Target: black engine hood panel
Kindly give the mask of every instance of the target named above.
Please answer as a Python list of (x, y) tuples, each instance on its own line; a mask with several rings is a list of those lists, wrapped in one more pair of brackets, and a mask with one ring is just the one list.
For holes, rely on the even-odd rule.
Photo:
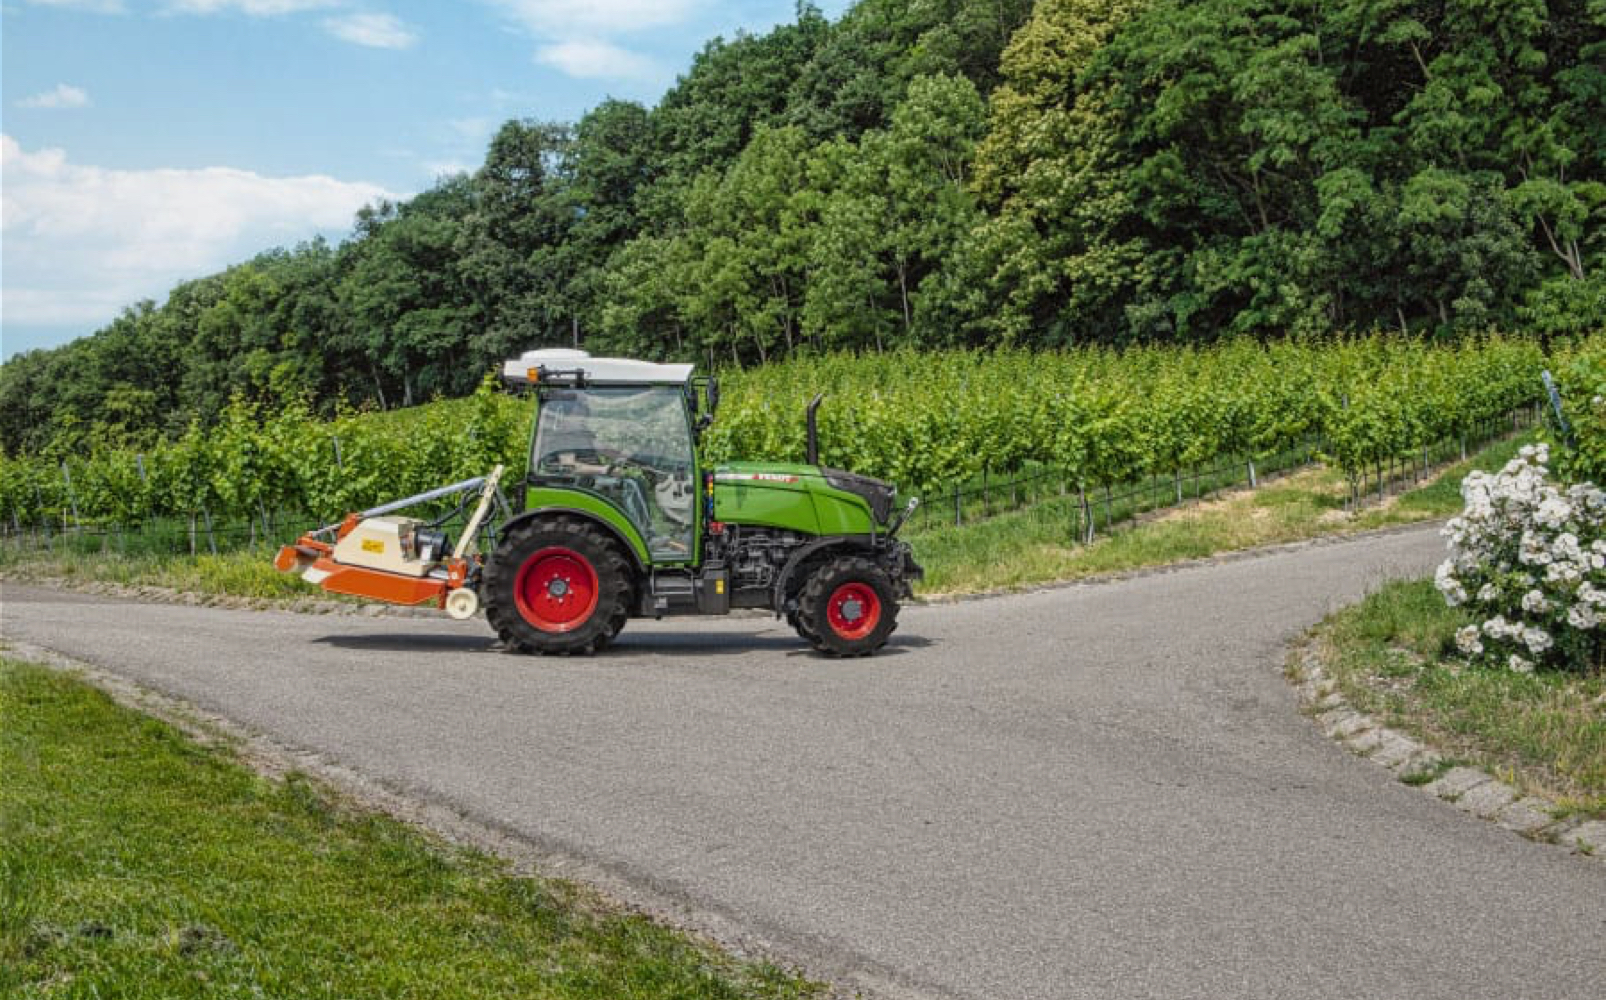
[(821, 467), (820, 471), (828, 484), (834, 488), (860, 496), (867, 501), (878, 524), (886, 524), (892, 512), (896, 496), (896, 489), (894, 485), (877, 479), (842, 470)]

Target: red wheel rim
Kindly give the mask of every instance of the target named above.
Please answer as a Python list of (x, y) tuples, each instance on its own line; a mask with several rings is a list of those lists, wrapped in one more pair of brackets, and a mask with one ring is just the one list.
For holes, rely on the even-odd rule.
[(849, 582), (841, 585), (833, 592), (827, 602), (827, 618), (833, 630), (840, 638), (851, 640), (861, 639), (872, 633), (879, 622), (881, 614), (881, 602), (874, 589), (865, 583)]
[(514, 584), (515, 602), (523, 618), (536, 628), (549, 632), (560, 633), (574, 630), (588, 620), (598, 603), (599, 590), (596, 572), (589, 561), (579, 553), (564, 547), (548, 547), (533, 553), (519, 569)]

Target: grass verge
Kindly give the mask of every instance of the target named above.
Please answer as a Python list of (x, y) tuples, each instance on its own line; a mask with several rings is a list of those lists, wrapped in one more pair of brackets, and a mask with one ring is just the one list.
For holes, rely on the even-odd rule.
[(156, 588), (208, 598), (225, 597), (276, 605), (289, 605), (301, 601), (337, 601), (358, 603), (355, 599), (322, 591), (291, 575), (281, 573), (272, 566), (273, 549), (246, 549), (214, 555), (126, 555), (115, 552), (37, 552), (0, 554), (0, 578), (71, 588), (108, 586), (132, 589)]
[(1479, 765), (1527, 790), (1559, 802), (1564, 811), (1606, 818), (1606, 675), (1589, 676), (1548, 672), (1523, 675), (1500, 669), (1469, 666), (1454, 654), (1453, 632), (1468, 621), (1463, 611), (1448, 607), (1430, 581), (1393, 582), (1323, 623), (1318, 646), (1326, 668), (1352, 706), (1437, 748), (1445, 756)]
[[(1473, 468), (1494, 469), (1507, 462), (1531, 434), (1493, 444), (1416, 488), (1355, 512), (1344, 510), (1347, 485), (1339, 472), (1321, 466), (1304, 469), (1255, 489), (1234, 491), (1220, 498), (1160, 512), (1126, 524), (1084, 546), (1073, 538), (1075, 497), (1046, 499), (1022, 510), (964, 524), (924, 527), (907, 535), (928, 575), (916, 592), (928, 597), (995, 591), (1150, 567), (1226, 552), (1450, 516), (1460, 509), (1459, 482)], [(310, 598), (352, 600), (329, 595), (272, 568), (270, 549), (210, 556), (0, 552), (0, 578), (69, 586), (159, 587), (204, 597), (225, 596), (285, 605)]]
[(0, 664), (0, 979), (0, 995), (22, 997), (59, 995), (169, 998), (231, 995), (296, 997), (787, 998), (818, 995), (820, 989), (764, 964), (743, 963), (639, 916), (616, 913), (569, 884), (511, 875), (502, 862), (433, 841), (411, 827), (342, 803), (302, 776), (270, 782), (220, 750), (199, 746), (168, 725), (118, 706), (100, 692), (69, 676), (9, 659)]
[(1239, 490), (1217, 499), (1166, 511), (1097, 538), (1091, 545), (1079, 545), (1072, 537), (1075, 499), (1050, 500), (1024, 510), (966, 525), (931, 528), (909, 536), (927, 573), (921, 592), (929, 596), (981, 592), (1150, 567), (1242, 549), (1447, 517), (1461, 510), (1460, 482), (1473, 468), (1494, 469), (1506, 463), (1531, 434), (1492, 444), (1464, 462), (1452, 465), (1422, 485), (1355, 512), (1344, 510), (1347, 486), (1340, 472), (1320, 466), (1304, 469), (1254, 490)]

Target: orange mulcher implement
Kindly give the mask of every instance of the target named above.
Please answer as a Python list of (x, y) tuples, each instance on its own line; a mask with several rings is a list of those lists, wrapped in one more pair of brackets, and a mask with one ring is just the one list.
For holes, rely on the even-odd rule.
[[(275, 567), (284, 572), (294, 571), (305, 576), (311, 570), (319, 587), (328, 591), (404, 605), (416, 605), (433, 600), (438, 607), (444, 607), (448, 592), (462, 585), (467, 576), (468, 564), (464, 559), (447, 559), (448, 579), (408, 576), (338, 563), (333, 557), (334, 546), (304, 534), (295, 543), (282, 547), (275, 559)], [(338, 529), (337, 538), (342, 538), (356, 527), (360, 520), (357, 514), (348, 514)]]

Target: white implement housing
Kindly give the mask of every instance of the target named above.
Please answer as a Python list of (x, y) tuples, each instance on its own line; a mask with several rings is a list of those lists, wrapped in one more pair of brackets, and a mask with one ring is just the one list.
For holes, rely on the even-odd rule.
[(424, 577), (436, 566), (443, 553), (435, 551), (427, 543), (421, 552), (414, 541), (417, 528), (425, 522), (415, 518), (390, 515), (365, 518), (336, 543), (332, 557), (338, 564), (362, 567), (410, 576)]

